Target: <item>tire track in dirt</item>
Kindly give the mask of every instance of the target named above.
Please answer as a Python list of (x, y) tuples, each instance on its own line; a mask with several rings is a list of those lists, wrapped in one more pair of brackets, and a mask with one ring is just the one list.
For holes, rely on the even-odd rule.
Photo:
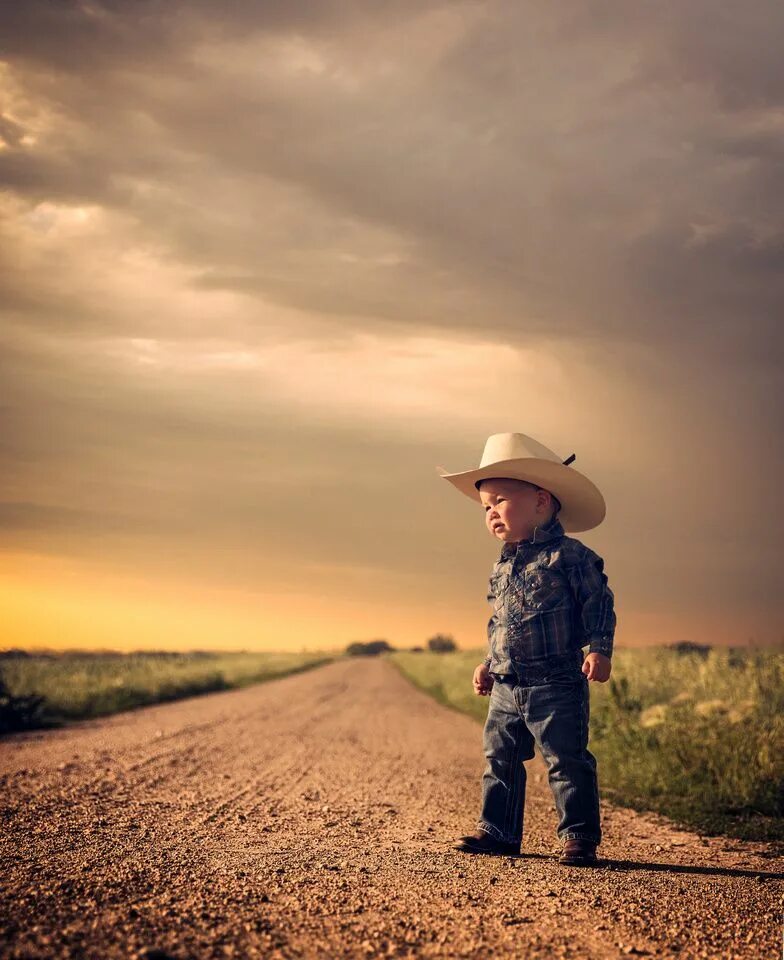
[(60, 730), (17, 735), (0, 742), (0, 933), (2, 957), (133, 957), (153, 947), (174, 958), (249, 957), (551, 957), (770, 958), (781, 953), (782, 864), (769, 844), (700, 837), (662, 819), (603, 803), (602, 863), (596, 868), (563, 867), (556, 862), (555, 813), (541, 758), (530, 761), (522, 857), (475, 857), (452, 850), (453, 840), (476, 825), (483, 765), (480, 724), (438, 704), (410, 684), (384, 659), (349, 659), (247, 688), (150, 707)]

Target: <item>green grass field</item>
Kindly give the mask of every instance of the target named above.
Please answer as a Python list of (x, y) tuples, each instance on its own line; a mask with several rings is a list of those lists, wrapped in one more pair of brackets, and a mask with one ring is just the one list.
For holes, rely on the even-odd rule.
[[(784, 840), (784, 652), (711, 649), (706, 655), (655, 648), (643, 650), (615, 650), (611, 679), (606, 683), (591, 683), (590, 749), (597, 758), (601, 793), (609, 799), (638, 810), (654, 810), (707, 834), (725, 834), (745, 839)], [(386, 656), (409, 679), (441, 702), (485, 722), (489, 698), (475, 696), (470, 679), (486, 650), (447, 653), (395, 652)]]
[(38, 654), (0, 658), (0, 733), (60, 725), (73, 720), (102, 716), (137, 707), (220, 690), (242, 687), (313, 667), (334, 659), (321, 653), (217, 653), (207, 651), (183, 653), (166, 652), (117, 654), (105, 653), (78, 653)]

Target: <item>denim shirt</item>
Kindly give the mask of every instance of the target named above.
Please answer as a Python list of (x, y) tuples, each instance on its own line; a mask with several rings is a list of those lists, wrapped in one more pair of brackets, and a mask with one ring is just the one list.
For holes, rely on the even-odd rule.
[(577, 539), (566, 535), (560, 520), (554, 517), (535, 530), (531, 539), (505, 544), (489, 578), (487, 599), (494, 609), (488, 623), (489, 654), (484, 660), (491, 672), (505, 674), (513, 673), (512, 661), (527, 663), (576, 653), (588, 643), (589, 652), (599, 652), (611, 658), (616, 622), (613, 591), (609, 588), (603, 560), (597, 553)]

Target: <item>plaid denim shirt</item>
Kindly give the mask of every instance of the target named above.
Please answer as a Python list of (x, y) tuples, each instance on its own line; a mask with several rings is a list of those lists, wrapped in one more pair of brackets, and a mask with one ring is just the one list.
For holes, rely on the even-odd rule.
[(511, 661), (525, 662), (563, 656), (578, 651), (588, 643), (590, 652), (599, 652), (608, 657), (612, 656), (616, 619), (613, 593), (603, 570), (604, 561), (597, 553), (577, 539), (566, 535), (560, 521), (555, 517), (536, 529), (532, 539), (505, 544), (489, 578), (487, 600), (494, 608), (488, 624), (489, 653), (484, 661), (493, 673), (513, 673)]

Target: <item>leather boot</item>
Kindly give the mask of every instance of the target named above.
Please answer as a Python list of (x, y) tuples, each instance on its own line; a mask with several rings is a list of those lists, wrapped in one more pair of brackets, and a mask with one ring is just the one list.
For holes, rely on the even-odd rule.
[(476, 833), (464, 836), (455, 845), (455, 849), (465, 852), (472, 853), (500, 854), (511, 855), (520, 854), (522, 844), (503, 842), (498, 840), (487, 832), (480, 830)]
[(559, 858), (559, 863), (578, 866), (591, 866), (597, 863), (596, 849), (597, 845), (593, 842), (585, 839), (573, 838), (565, 841)]

